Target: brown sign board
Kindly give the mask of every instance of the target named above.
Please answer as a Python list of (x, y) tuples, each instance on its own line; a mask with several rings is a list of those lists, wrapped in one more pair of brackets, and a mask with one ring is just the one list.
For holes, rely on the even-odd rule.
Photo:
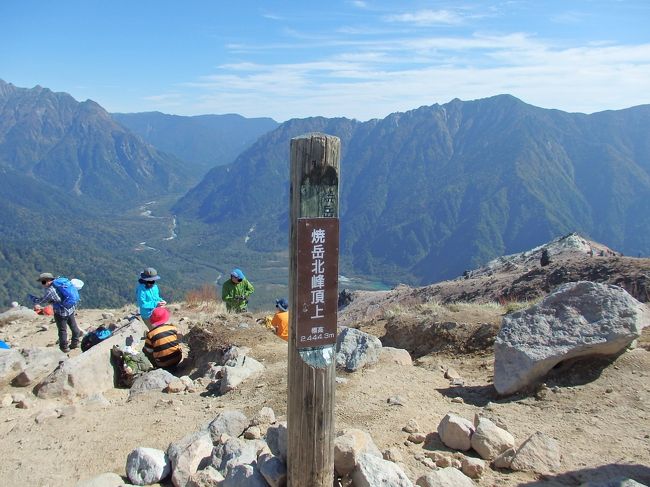
[(297, 223), (297, 299), (296, 303), (297, 317), (296, 344), (297, 348), (316, 347), (336, 343), (337, 326), (339, 238), (339, 218), (298, 218)]

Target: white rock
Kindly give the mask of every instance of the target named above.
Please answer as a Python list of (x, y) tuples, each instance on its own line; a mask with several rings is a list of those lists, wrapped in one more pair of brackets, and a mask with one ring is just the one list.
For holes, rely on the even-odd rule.
[(625, 290), (617, 286), (582, 281), (561, 285), (538, 304), (527, 309), (505, 316), (495, 343), (494, 386), (499, 394), (510, 394), (535, 383), (549, 372), (556, 364), (576, 357), (596, 355), (614, 355), (622, 351), (634, 340), (640, 336), (641, 329), (650, 323), (650, 312), (648, 308), (628, 294)]
[(336, 366), (349, 372), (353, 372), (364, 367), (377, 364), (382, 347), (381, 341), (377, 337), (353, 328), (345, 328), (338, 334), (336, 346)]
[(118, 330), (109, 338), (94, 346), (85, 352), (68, 359), (59, 367), (38, 384), (38, 397), (43, 398), (68, 398), (73, 399), (79, 397), (85, 398), (94, 394), (103, 392), (114, 388), (115, 370), (110, 360), (110, 351), (114, 344), (123, 345), (128, 335), (143, 336), (147, 332), (146, 327), (142, 321), (134, 319), (124, 327)]
[(507, 431), (497, 426), (490, 420), (484, 417), (479, 417), (476, 425), (476, 429), (471, 438), (471, 446), (483, 459), (490, 460), (495, 458), (504, 451), (515, 446), (515, 438)]
[(522, 471), (530, 471), (543, 474), (551, 473), (559, 470), (561, 458), (560, 450), (557, 441), (541, 432), (537, 432), (530, 436), (518, 449), (510, 465), (511, 470)]
[(430, 472), (425, 475), (420, 477), (416, 482), (416, 486), (423, 487), (475, 487), (474, 483), (471, 479), (455, 468), (451, 467), (447, 467), (442, 469)]
[(366, 453), (382, 459), (381, 453), (368, 433), (357, 429), (347, 429), (340, 434), (335, 440), (334, 445), (334, 467), (337, 473), (342, 476), (349, 474), (356, 468), (359, 456)]
[(134, 485), (147, 485), (157, 483), (169, 476), (171, 472), (171, 464), (169, 458), (165, 452), (157, 449), (141, 447), (138, 447), (127, 455), (126, 470), (127, 476)]
[(246, 355), (240, 355), (236, 361), (236, 366), (226, 365), (222, 368), (222, 376), (220, 386), (220, 392), (224, 394), (234, 389), (245, 380), (257, 375), (264, 370), (264, 366), (259, 362), (251, 357)]
[(403, 487), (413, 487), (413, 485), (401, 468), (395, 463), (388, 461), (371, 454), (364, 453), (359, 456), (356, 467), (351, 476), (355, 487), (375, 487), (380, 486)]
[(209, 465), (211, 458), (213, 446), (210, 434), (207, 430), (193, 433), (170, 445), (167, 451), (172, 467), (172, 481), (175, 487), (186, 487), (189, 481), (190, 476), (197, 472), (200, 467)]
[(217, 470), (213, 466), (209, 466), (204, 469), (197, 471), (195, 474), (191, 475), (187, 487), (219, 487), (224, 479), (223, 475)]
[(461, 469), (462, 473), (469, 477), (473, 479), (477, 479), (481, 477), (485, 470), (486, 464), (484, 460), (479, 459), (471, 457), (464, 457), (461, 462)]
[(217, 443), (221, 435), (225, 434), (231, 437), (239, 437), (245, 430), (249, 423), (248, 418), (241, 412), (237, 410), (224, 410), (217, 415), (210, 423), (208, 427), (213, 442)]
[(251, 425), (257, 426), (262, 425), (267, 425), (275, 423), (276, 419), (275, 413), (272, 408), (268, 407), (264, 407), (251, 419)]
[(226, 477), (228, 468), (240, 464), (251, 464), (255, 462), (257, 458), (257, 454), (258, 446), (256, 442), (232, 437), (228, 437), (228, 439), (215, 446), (212, 452), (211, 464)]
[(513, 459), (516, 453), (516, 448), (511, 448), (506, 450), (499, 455), (493, 460), (492, 465), (494, 468), (501, 469), (509, 469)]
[(268, 487), (268, 485), (259, 471), (254, 466), (245, 464), (238, 464), (229, 468), (221, 485), (221, 487)]
[(389, 347), (382, 347), (380, 351), (380, 356), (379, 358), (380, 362), (390, 364), (401, 366), (412, 366), (412, 359), (408, 351), (404, 349)]
[(287, 455), (287, 443), (288, 439), (287, 434), (287, 422), (279, 422), (267, 428), (266, 439), (267, 443), (272, 453), (286, 463)]
[(471, 445), (471, 437), (475, 430), (474, 425), (469, 421), (453, 413), (448, 413), (440, 423), (437, 430), (441, 440), (446, 446), (452, 449), (466, 451), (470, 449)]

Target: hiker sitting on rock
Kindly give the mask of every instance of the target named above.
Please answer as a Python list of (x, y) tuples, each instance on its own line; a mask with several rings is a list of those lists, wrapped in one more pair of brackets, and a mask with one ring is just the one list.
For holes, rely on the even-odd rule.
[(236, 268), (231, 271), (230, 279), (223, 284), (222, 289), (222, 300), (226, 305), (227, 310), (233, 312), (243, 312), (247, 311), (248, 299), (250, 295), (254, 293), (254, 287), (246, 278), (241, 270)]
[(141, 272), (136, 291), (136, 299), (140, 312), (141, 318), (150, 330), (151, 328), (150, 316), (157, 307), (166, 305), (166, 301), (161, 299), (156, 281), (160, 279), (156, 269), (150, 267)]
[(276, 335), (286, 341), (288, 341), (288, 302), (286, 298), (281, 298), (276, 300), (276, 308), (277, 310), (271, 322), (273, 328)]
[[(46, 305), (53, 304), (54, 318), (58, 329), (59, 347), (64, 353), (78, 347), (82, 333), (78, 326), (75, 318), (76, 306), (79, 300), (79, 294), (77, 290), (68, 279), (61, 277), (55, 279), (51, 273), (41, 273), (38, 279), (44, 289), (43, 297), (34, 299), (34, 311), (39, 312)], [(68, 346), (67, 331), (68, 326), (72, 332), (72, 336), (70, 344)]]
[(158, 307), (151, 312), (150, 321), (152, 329), (147, 333), (145, 343), (145, 351), (152, 359), (153, 364), (158, 367), (168, 369), (175, 367), (182, 360), (182, 355), (177, 328), (173, 325), (167, 323), (170, 316), (170, 311), (165, 307)]

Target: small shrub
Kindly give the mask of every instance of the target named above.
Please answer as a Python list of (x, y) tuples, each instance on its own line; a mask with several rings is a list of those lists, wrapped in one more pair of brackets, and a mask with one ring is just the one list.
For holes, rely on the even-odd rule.
[(221, 301), (215, 286), (211, 284), (204, 284), (203, 286), (191, 290), (187, 292), (185, 297), (186, 305), (191, 308), (195, 308), (207, 311), (221, 312), (225, 312), (225, 306)]

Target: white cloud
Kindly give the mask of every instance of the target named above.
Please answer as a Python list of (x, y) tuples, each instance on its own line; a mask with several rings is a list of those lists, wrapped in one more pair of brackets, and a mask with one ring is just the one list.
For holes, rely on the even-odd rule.
[(450, 10), (421, 10), (416, 12), (390, 15), (386, 16), (384, 20), (391, 22), (400, 22), (424, 26), (440, 24), (458, 24), (462, 22), (462, 17)]

